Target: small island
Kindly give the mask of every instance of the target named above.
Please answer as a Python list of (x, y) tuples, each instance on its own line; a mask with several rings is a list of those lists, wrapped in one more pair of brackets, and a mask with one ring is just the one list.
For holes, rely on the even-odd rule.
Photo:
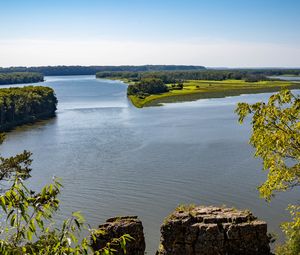
[[(227, 71), (221, 70), (199, 70), (197, 71), (170, 71), (148, 72), (101, 72), (96, 74), (96, 78), (104, 78), (120, 80), (128, 84), (127, 95), (133, 105), (139, 108), (146, 106), (155, 106), (170, 102), (191, 101), (199, 99), (212, 98), (217, 98), (229, 96), (235, 96), (245, 94), (271, 92), (276, 92), (283, 88), (295, 89), (300, 88), (300, 82), (286, 81), (269, 78), (269, 75), (277, 74), (279, 70), (231, 70)], [(299, 70), (286, 70), (287, 74), (299, 72)]]

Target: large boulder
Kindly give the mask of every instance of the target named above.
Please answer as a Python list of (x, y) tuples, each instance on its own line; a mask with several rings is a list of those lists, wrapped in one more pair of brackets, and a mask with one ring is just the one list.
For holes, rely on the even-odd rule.
[(165, 221), (161, 227), (161, 237), (159, 249), (156, 255), (228, 255), (266, 255), (271, 254), (269, 244), (270, 240), (267, 233), (267, 224), (263, 221), (257, 220), (250, 211), (242, 211), (232, 208), (196, 206), (181, 206), (174, 211)]

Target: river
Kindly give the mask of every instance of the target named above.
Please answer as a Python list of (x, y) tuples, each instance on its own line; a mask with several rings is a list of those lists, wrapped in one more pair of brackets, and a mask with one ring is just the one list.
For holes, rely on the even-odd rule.
[(120, 215), (138, 215), (143, 222), (148, 254), (154, 254), (159, 242), (159, 228), (164, 218), (179, 204), (227, 205), (243, 209), (249, 209), (257, 216), (268, 221), (269, 231), (280, 233), (279, 223), (289, 218), (285, 209), (289, 203), (299, 198), (300, 192), (296, 190), (278, 195), (270, 204), (259, 198), (256, 187), (265, 180), (266, 176), (262, 171), (261, 160), (253, 158), (253, 150), (248, 143), (250, 132), (249, 124), (239, 126), (234, 110), (238, 101), (254, 102), (266, 99), (270, 94), (258, 94), (181, 103), (167, 104), (161, 107), (153, 107), (138, 109), (132, 106), (126, 97), (126, 85), (118, 81), (97, 80), (92, 76), (66, 76), (64, 77), (47, 77), (45, 82), (38, 84), (52, 87), (55, 91), (59, 102), (56, 118), (20, 127), (9, 133), (7, 138), (1, 149), (1, 153), (6, 156), (15, 154), (25, 149), (33, 152), (33, 166), (32, 177), (29, 181), (31, 186), (37, 189), (49, 182), (54, 175), (62, 178), (64, 186), (61, 198), (62, 207), (57, 218), (61, 219), (70, 215), (72, 211), (81, 210), (88, 223), (95, 227), (103, 222), (107, 218)]

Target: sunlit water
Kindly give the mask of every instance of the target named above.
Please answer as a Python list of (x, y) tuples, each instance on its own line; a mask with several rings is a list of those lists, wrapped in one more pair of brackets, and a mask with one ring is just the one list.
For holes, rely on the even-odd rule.
[(62, 204), (59, 219), (66, 217), (73, 211), (81, 210), (89, 223), (94, 227), (104, 222), (106, 218), (119, 215), (139, 215), (144, 225), (148, 254), (154, 254), (159, 242), (159, 229), (163, 220), (178, 204), (189, 203), (211, 205), (224, 205), (250, 209), (257, 216), (268, 221), (269, 231), (281, 233), (278, 224), (289, 217), (285, 209), (290, 202), (295, 202), (300, 193), (296, 190), (278, 196), (269, 204), (260, 199), (256, 187), (267, 178), (261, 170), (261, 162), (253, 157), (253, 150), (248, 144), (250, 125), (239, 125), (234, 111), (237, 101), (253, 102), (265, 99), (271, 94), (244, 95), (237, 97), (203, 100), (139, 109), (133, 108), (126, 98), (126, 85), (117, 81), (97, 80), (91, 76), (69, 76), (67, 77), (46, 77), (46, 82), (42, 83), (55, 89), (59, 102), (56, 118), (31, 125), (21, 127), (9, 133), (8, 137), (1, 149), (2, 155), (13, 155), (25, 149), (33, 152), (33, 169), (30, 184), (36, 189), (49, 182), (53, 176), (62, 177), (64, 188), (61, 198)]

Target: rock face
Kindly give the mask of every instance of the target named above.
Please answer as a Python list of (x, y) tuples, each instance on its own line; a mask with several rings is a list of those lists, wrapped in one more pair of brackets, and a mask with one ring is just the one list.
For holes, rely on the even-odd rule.
[[(99, 226), (99, 230), (103, 230), (103, 233), (98, 235), (95, 243), (92, 239), (92, 247), (94, 250), (98, 250), (106, 246), (107, 242), (110, 242), (114, 238), (118, 238), (125, 234), (128, 234), (135, 239), (126, 243), (126, 255), (144, 255), (145, 251), (145, 242), (144, 238), (142, 222), (138, 218), (137, 216), (127, 216), (125, 217), (117, 217), (108, 219), (105, 224)], [(120, 255), (124, 254), (122, 250), (117, 248), (116, 254)]]
[(161, 228), (161, 241), (157, 255), (242, 255), (266, 255), (270, 254), (269, 239), (267, 233), (267, 225), (265, 222), (258, 220), (248, 211), (240, 211), (232, 208), (208, 207), (199, 206), (197, 207), (185, 207), (179, 208), (167, 218)]

